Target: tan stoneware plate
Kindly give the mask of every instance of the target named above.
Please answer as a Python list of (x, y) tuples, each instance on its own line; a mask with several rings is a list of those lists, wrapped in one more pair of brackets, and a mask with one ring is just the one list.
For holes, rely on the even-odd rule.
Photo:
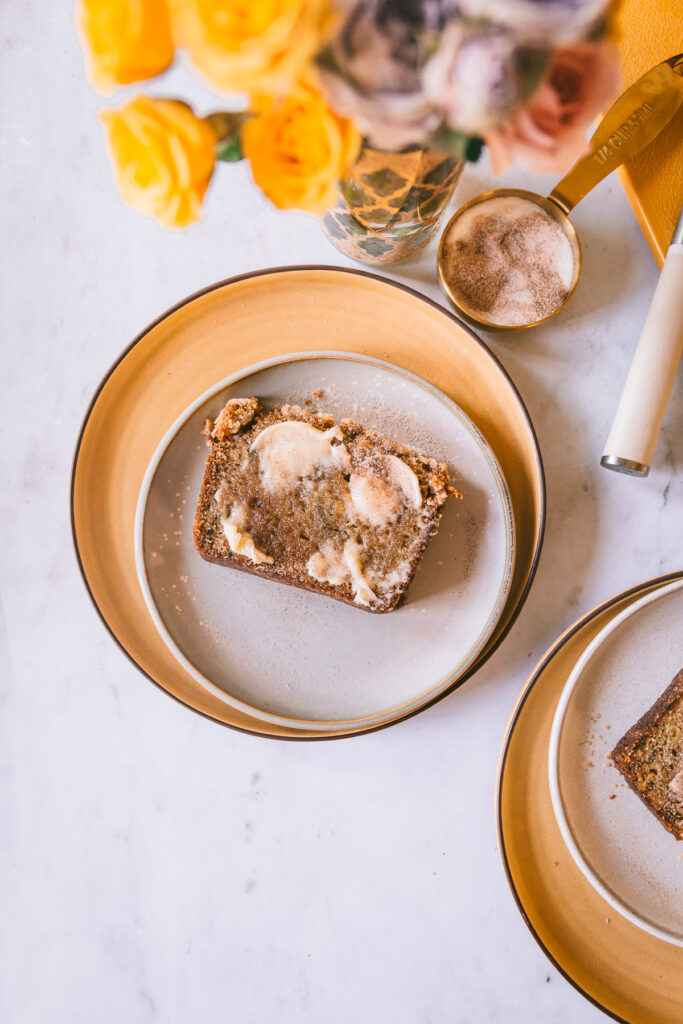
[[(488, 443), (507, 484), (514, 519), (515, 557), (509, 594), (488, 642), (457, 685), (477, 670), (507, 634), (524, 601), (535, 572), (543, 536), (545, 505), (543, 470), (535, 434), (519, 394), (500, 364), (473, 332), (445, 310), (410, 289), (364, 272), (322, 267), (298, 267), (253, 273), (214, 285), (178, 304), (142, 332), (107, 373), (86, 414), (75, 454), (72, 478), (72, 525), (76, 551), (86, 585), (101, 618), (120, 646), (145, 675), (187, 706), (226, 725), (254, 733), (283, 738), (322, 738), (318, 731), (265, 721), (230, 705), (198, 682), (173, 656), (150, 617), (137, 576), (133, 538), (137, 502), (147, 468), (168, 430), (200, 395), (248, 367), (289, 354), (321, 350), (359, 354), (384, 360), (419, 376), (445, 393), (474, 423)], [(378, 727), (368, 723), (325, 732), (324, 737), (348, 735)], [(435, 702), (431, 698), (417, 708), (399, 709), (387, 726)], [(438, 695), (441, 699), (456, 683)]]
[(560, 833), (552, 807), (547, 770), (550, 733), (557, 705), (570, 674), (590, 643), (613, 618), (647, 594), (683, 577), (683, 571), (651, 580), (618, 595), (588, 613), (561, 636), (544, 655), (528, 681), (513, 712), (501, 752), (498, 776), (497, 806), (499, 842), (505, 870), (518, 907), (538, 943), (562, 974), (587, 998), (614, 1019), (635, 1024), (679, 1024), (683, 1016), (683, 950), (648, 933), (615, 911), (588, 882), (574, 861)]

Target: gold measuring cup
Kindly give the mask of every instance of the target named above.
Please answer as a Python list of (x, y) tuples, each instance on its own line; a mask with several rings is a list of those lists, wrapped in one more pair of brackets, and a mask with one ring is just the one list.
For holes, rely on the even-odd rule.
[[(440, 285), (458, 314), (474, 325), (497, 330), (521, 330), (545, 322), (562, 309), (575, 290), (581, 272), (582, 256), (578, 235), (569, 217), (571, 210), (592, 188), (623, 163), (635, 155), (652, 141), (674, 115), (683, 102), (683, 53), (659, 64), (644, 75), (620, 96), (602, 120), (590, 141), (586, 155), (579, 159), (547, 197), (527, 190), (504, 188), (487, 191), (467, 202), (451, 217), (442, 235), (437, 258)], [(464, 213), (480, 203), (497, 197), (518, 197), (534, 203), (548, 213), (562, 228), (574, 254), (574, 278), (562, 303), (549, 315), (531, 323), (508, 326), (492, 323), (461, 304), (446, 277), (444, 250), (450, 230)]]

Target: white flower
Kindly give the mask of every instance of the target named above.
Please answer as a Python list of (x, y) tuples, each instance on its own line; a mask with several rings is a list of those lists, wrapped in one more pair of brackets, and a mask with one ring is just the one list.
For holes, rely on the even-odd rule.
[(554, 45), (558, 45), (586, 38), (592, 28), (606, 13), (610, 0), (459, 0), (459, 9), (466, 18), (486, 21), (512, 29), (519, 38)]
[(328, 51), (327, 60), (320, 60), (317, 75), (330, 104), (341, 113), (354, 119), (362, 133), (378, 148), (394, 150), (425, 141), (439, 128), (441, 116), (424, 94), (421, 75), (425, 33), (438, 31), (443, 21), (442, 5), (437, 0), (423, 1), (376, 0), (372, 3), (360, 2), (353, 8), (341, 32)]

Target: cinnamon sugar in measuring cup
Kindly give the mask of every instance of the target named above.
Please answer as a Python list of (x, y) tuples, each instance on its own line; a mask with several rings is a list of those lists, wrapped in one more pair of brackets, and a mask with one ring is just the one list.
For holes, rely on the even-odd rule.
[(438, 257), (439, 279), (446, 294), (459, 315), (483, 327), (517, 330), (537, 325), (557, 313), (573, 293), (581, 272), (582, 253), (577, 233), (569, 215), (576, 205), (611, 172), (645, 148), (683, 105), (683, 54), (677, 54), (651, 68), (618, 98), (599, 124), (586, 149), (546, 198), (529, 190), (503, 188), (486, 192), (472, 199), (453, 215), (442, 236)]
[(567, 299), (577, 279), (578, 271), (575, 249), (566, 232), (554, 217), (535, 202), (518, 195), (497, 195), (483, 200), (465, 209), (451, 221), (444, 233), (440, 255), (440, 271), (449, 293), (461, 310), (478, 321), (498, 327), (520, 327), (534, 324), (554, 314)]

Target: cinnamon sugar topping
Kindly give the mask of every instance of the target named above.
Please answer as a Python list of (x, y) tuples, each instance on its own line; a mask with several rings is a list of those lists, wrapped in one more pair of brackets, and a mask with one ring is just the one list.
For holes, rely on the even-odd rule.
[(499, 196), (484, 201), (468, 209), (454, 222), (445, 239), (443, 253), (443, 273), (458, 304), (474, 317), (498, 326), (521, 326), (534, 323), (552, 314), (563, 304), (574, 282), (576, 270), (573, 250), (569, 239), (560, 225), (552, 216), (532, 201), (514, 196)]

